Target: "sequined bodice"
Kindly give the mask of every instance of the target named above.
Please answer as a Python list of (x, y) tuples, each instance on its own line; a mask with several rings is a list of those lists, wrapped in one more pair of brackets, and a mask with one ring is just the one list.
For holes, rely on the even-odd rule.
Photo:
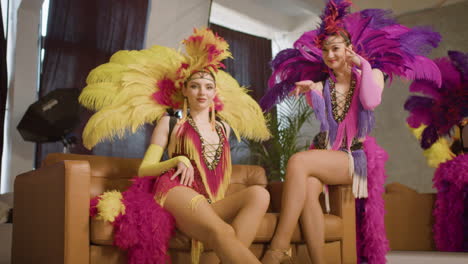
[(216, 122), (215, 129), (218, 135), (219, 139), (218, 143), (211, 143), (206, 140), (201, 134), (194, 120), (190, 117), (188, 117), (187, 120), (199, 136), (201, 143), (202, 153), (201, 153), (206, 166), (211, 170), (215, 168), (219, 162), (223, 149), (224, 141), (223, 139), (224, 137), (221, 126)]

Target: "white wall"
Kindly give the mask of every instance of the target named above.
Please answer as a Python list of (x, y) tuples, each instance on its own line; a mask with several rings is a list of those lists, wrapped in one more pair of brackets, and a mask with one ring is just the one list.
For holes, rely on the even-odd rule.
[(316, 27), (319, 20), (318, 15), (311, 11), (307, 11), (307, 16), (290, 16), (284, 13), (277, 12), (273, 9), (258, 5), (250, 1), (242, 0), (237, 1), (219, 0), (214, 0), (212, 6), (210, 18), (210, 22), (233, 30), (273, 40), (272, 41), (272, 53), (273, 57), (281, 50), (292, 47), (293, 43), (306, 31), (310, 30)]
[(266, 8), (253, 2), (244, 0), (233, 1), (225, 0), (214, 0), (212, 6), (210, 18), (210, 22), (225, 27), (248, 34), (270, 39), (278, 32), (288, 32), (293, 30), (296, 23), (295, 19), (268, 8)]
[(169, 1), (165, 0), (151, 0), (150, 14), (148, 23), (145, 47), (149, 47), (153, 45), (161, 45), (176, 48), (180, 46), (181, 41), (189, 36), (193, 32), (193, 28), (196, 28), (209, 25), (208, 24), (210, 5), (211, 0), (192, 0), (188, 1), (182, 0), (173, 0)]
[(8, 49), (14, 49), (14, 54), (13, 63), (8, 65), (12, 70), (9, 84), (6, 121), (6, 126), (3, 156), (6, 166), (2, 166), (2, 178), (1, 193), (13, 191), (13, 182), (16, 175), (29, 170), (33, 169), (35, 145), (33, 143), (25, 142), (17, 131), (16, 127), (29, 105), (37, 100), (38, 71), (38, 48), (40, 16), (40, 10), (43, 0), (24, 0), (22, 1), (12, 1), (11, 9), (10, 33), (9, 38)]

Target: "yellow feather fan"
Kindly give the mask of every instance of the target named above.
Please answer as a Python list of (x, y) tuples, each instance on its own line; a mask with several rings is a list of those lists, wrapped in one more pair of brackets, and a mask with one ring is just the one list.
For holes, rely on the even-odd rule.
[[(142, 70), (146, 68), (151, 69), (155, 69), (157, 73), (173, 75), (175, 70), (180, 66), (180, 62), (184, 59), (182, 55), (173, 49), (161, 46), (154, 46), (149, 49), (138, 51), (118, 51), (113, 55), (108, 63), (99, 66), (91, 71), (86, 80), (87, 85), (82, 91), (79, 98), (80, 103), (88, 109), (96, 111), (101, 109), (106, 106), (110, 105), (118, 92), (125, 87), (123, 75), (132, 75), (130, 72), (134, 66)], [(156, 75), (155, 78), (160, 77)]]
[[(426, 158), (429, 166), (431, 167), (438, 168), (439, 164), (447, 161), (452, 159), (456, 156), (450, 149), (450, 145), (449, 141), (445, 138), (441, 137), (433, 144), (428, 149), (424, 150), (423, 154)], [(420, 141), (422, 134), (424, 130), (427, 126), (422, 124), (419, 128), (413, 128), (409, 127), (414, 136)]]
[(239, 140), (240, 136), (257, 141), (267, 140), (270, 136), (262, 110), (255, 100), (247, 94), (247, 89), (240, 87), (237, 81), (229, 74), (223, 71), (219, 71), (216, 75), (216, 80), (219, 90), (218, 95), (222, 102), (224, 102), (224, 109), (217, 114), (228, 123), (232, 128)]
[(160, 46), (153, 46), (152, 48), (138, 51), (119, 51), (112, 56), (109, 62), (92, 70), (87, 79), (87, 85), (83, 90), (79, 98), (80, 103), (90, 110), (98, 111), (89, 120), (83, 132), (83, 143), (86, 148), (90, 149), (103, 140), (123, 137), (128, 130), (134, 133), (141, 126), (146, 123), (151, 123), (163, 116), (168, 108), (180, 109), (183, 102), (183, 96), (181, 90), (185, 80), (196, 71), (212, 71), (216, 78), (218, 93), (218, 98), (225, 107), (217, 114), (230, 125), (237, 135), (256, 140), (264, 140), (270, 138), (265, 119), (259, 106), (236, 81), (228, 74), (217, 69), (222, 67), (221, 60), (231, 56), (227, 42), (208, 29), (195, 29), (194, 34), (183, 42), (186, 47), (187, 54), (180, 53), (173, 49)]

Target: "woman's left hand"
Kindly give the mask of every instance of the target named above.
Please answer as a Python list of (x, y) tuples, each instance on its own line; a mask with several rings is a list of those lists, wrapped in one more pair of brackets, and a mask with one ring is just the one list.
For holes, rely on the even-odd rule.
[(347, 62), (351, 65), (353, 65), (353, 64), (359, 67), (361, 66), (361, 61), (358, 55), (353, 51), (351, 47), (346, 47), (345, 49), (346, 54), (346, 58)]

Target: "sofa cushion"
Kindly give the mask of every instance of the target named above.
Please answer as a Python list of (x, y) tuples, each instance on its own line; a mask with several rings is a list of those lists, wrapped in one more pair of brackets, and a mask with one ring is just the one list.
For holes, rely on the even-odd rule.
[(90, 198), (93, 198), (105, 192), (105, 191), (114, 190), (123, 191), (129, 188), (132, 183), (132, 182), (131, 178), (112, 178), (112, 179), (101, 177), (93, 177), (92, 175), (91, 179), (90, 190)]
[[(112, 235), (113, 231), (113, 227), (110, 223), (101, 220), (91, 219), (91, 230), (90, 235), (92, 244), (99, 245), (113, 245), (113, 239)], [(270, 241), (275, 230), (278, 220), (279, 213), (267, 213), (264, 218), (259, 228), (254, 242), (261, 243), (265, 243)], [(340, 240), (343, 235), (343, 230), (342, 219), (334, 215), (326, 214), (325, 217), (325, 238), (327, 242)], [(175, 249), (190, 249), (190, 239), (182, 233), (176, 231), (176, 235), (170, 240), (170, 248)], [(294, 243), (304, 242), (299, 225), (295, 229), (293, 236), (292, 241)]]

